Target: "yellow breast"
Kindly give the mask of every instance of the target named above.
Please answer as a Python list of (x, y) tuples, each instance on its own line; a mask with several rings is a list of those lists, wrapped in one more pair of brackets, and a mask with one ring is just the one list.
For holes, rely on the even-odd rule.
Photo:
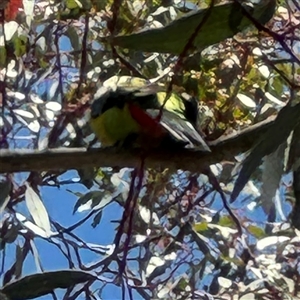
[(114, 107), (106, 111), (102, 114), (95, 118), (90, 118), (90, 125), (93, 131), (103, 146), (106, 147), (115, 145), (118, 142), (123, 141), (131, 134), (140, 132), (140, 127), (138, 123), (132, 118), (129, 110), (127, 104), (122, 108)]

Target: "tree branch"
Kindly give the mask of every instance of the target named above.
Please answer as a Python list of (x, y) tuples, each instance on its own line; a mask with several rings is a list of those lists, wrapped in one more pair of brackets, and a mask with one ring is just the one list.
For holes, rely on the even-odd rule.
[[(93, 149), (87, 150), (84, 148), (59, 148), (40, 151), (36, 150), (0, 150), (0, 173), (6, 173), (28, 171), (41, 171), (79, 169), (83, 169), (87, 167), (137, 167), (140, 163), (141, 156), (139, 152), (127, 152), (124, 150), (110, 149)], [(167, 168), (176, 170), (181, 169), (198, 172), (212, 164), (226, 160), (233, 160), (235, 156), (250, 149), (274, 122), (275, 116), (268, 118), (268, 119), (247, 128), (236, 133), (222, 137), (209, 143), (212, 153), (205, 153), (198, 151), (184, 149), (175, 152), (160, 150), (153, 151), (148, 154), (145, 161), (145, 167), (150, 168)]]

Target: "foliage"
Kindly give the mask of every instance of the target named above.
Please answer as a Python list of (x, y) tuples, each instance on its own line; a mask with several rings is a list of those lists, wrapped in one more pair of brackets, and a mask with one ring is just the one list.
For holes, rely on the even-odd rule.
[[(91, 1), (87, 0), (41, 1), (23, 1), (23, 9), (16, 15), (15, 5), (20, 6), (20, 1), (11, 1), (10, 7), (0, 7), (1, 20), (0, 67), (0, 128), (0, 149), (12, 151), (19, 149), (36, 150), (47, 156), (50, 148), (98, 147), (87, 123), (90, 100), (103, 81), (114, 75), (138, 76), (160, 83), (168, 89), (198, 97), (201, 110), (211, 116), (200, 124), (201, 132), (212, 145), (218, 138), (233, 134), (278, 114), (276, 121), (257, 141), (253, 149), (235, 158), (222, 161), (196, 173), (180, 170), (107, 167), (75, 170), (61, 170), (60, 164), (42, 172), (5, 173), (1, 175), (0, 190), (1, 215), (2, 293), (11, 299), (29, 299), (50, 293), (54, 299), (78, 299), (82, 295), (87, 299), (108, 299), (107, 293), (113, 293), (123, 299), (291, 299), (298, 296), (299, 231), (289, 225), (288, 219), (294, 202), (293, 225), (299, 228), (299, 172), (298, 159), (300, 43), (299, 38), (300, 8), (296, 0), (279, 1), (276, 6), (274, 16), (261, 14), (262, 8), (276, 5), (273, 0), (263, 0), (257, 5), (240, 6), (237, 2), (227, 4), (207, 1), (165, 1), (122, 0)], [(44, 267), (51, 259), (56, 250), (64, 262), (56, 272)], [(202, 15), (201, 23), (192, 25), (198, 30), (189, 32), (189, 16)], [(195, 12), (198, 5), (218, 18), (209, 20), (209, 13)], [(46, 259), (41, 256), (43, 246), (50, 250)], [(166, 37), (175, 43), (161, 44)], [(51, 200), (55, 203), (56, 210), (50, 210)], [(25, 274), (28, 263), (32, 274)], [(239, 7), (239, 15), (231, 8)], [(233, 25), (230, 16), (235, 16)]]

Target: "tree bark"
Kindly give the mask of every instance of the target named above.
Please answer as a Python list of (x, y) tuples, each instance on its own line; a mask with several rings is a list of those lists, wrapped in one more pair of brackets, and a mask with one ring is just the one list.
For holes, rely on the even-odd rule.
[[(39, 151), (23, 149), (17, 150), (0, 150), (0, 172), (5, 173), (29, 171), (50, 171), (76, 169), (83, 169), (86, 167), (136, 167), (140, 165), (142, 155), (139, 151), (128, 152), (124, 150), (107, 148), (93, 149), (88, 150), (84, 148), (59, 148)], [(227, 160), (234, 160), (235, 155), (248, 151), (273, 123), (276, 116), (274, 116), (243, 130), (239, 132), (224, 136), (214, 141), (209, 143), (211, 150), (210, 154), (199, 151), (184, 149), (174, 152), (162, 150), (157, 150), (147, 153), (144, 165), (148, 168), (163, 168), (188, 170), (194, 172), (198, 172), (212, 164)]]

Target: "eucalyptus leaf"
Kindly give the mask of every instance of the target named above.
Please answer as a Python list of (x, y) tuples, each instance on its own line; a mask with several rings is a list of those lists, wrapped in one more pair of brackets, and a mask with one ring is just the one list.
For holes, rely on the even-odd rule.
[(12, 300), (32, 299), (44, 295), (48, 294), (57, 288), (66, 288), (73, 287), (74, 285), (96, 279), (96, 277), (89, 273), (81, 271), (75, 270), (62, 270), (60, 271), (48, 272), (37, 274), (29, 275), (19, 280), (13, 282), (5, 286), (2, 290), (3, 294), (4, 293)]
[(51, 227), (49, 217), (46, 209), (40, 197), (28, 183), (26, 181), (25, 186), (26, 184), (25, 199), (26, 205), (36, 225), (42, 229), (48, 234), (52, 233), (51, 232)]
[(279, 187), (281, 178), (283, 174), (284, 170), (284, 152), (286, 147), (286, 143), (283, 143), (272, 153), (268, 155), (263, 159), (262, 174), (262, 180), (261, 195), (260, 199), (262, 207), (268, 216), (274, 204), (274, 200), (276, 195), (276, 192)]
[[(243, 14), (243, 10), (241, 6), (238, 2), (231, 2), (219, 5), (189, 13), (165, 26), (165, 27), (146, 30), (126, 36), (118, 36), (113, 38), (112, 44), (125, 48), (143, 51), (180, 54), (183, 50), (197, 29), (199, 29), (193, 42), (193, 47), (202, 49), (206, 47), (217, 43), (233, 36), (247, 27), (251, 25), (251, 21)], [(264, 24), (270, 20), (274, 13), (275, 9), (276, 1), (272, 0), (263, 0), (252, 8), (243, 5), (254, 18), (259, 22)]]
[(292, 105), (294, 104), (290, 103), (281, 110), (278, 115), (271, 127), (268, 130), (260, 139), (256, 144), (244, 162), (241, 170), (237, 179), (235, 183), (234, 189), (231, 196), (231, 202), (233, 202), (238, 196), (250, 178), (250, 177), (255, 170), (260, 164), (262, 160), (265, 156), (274, 152), (280, 145), (286, 141), (289, 136), (291, 132), (297, 125), (300, 121), (300, 104)]

